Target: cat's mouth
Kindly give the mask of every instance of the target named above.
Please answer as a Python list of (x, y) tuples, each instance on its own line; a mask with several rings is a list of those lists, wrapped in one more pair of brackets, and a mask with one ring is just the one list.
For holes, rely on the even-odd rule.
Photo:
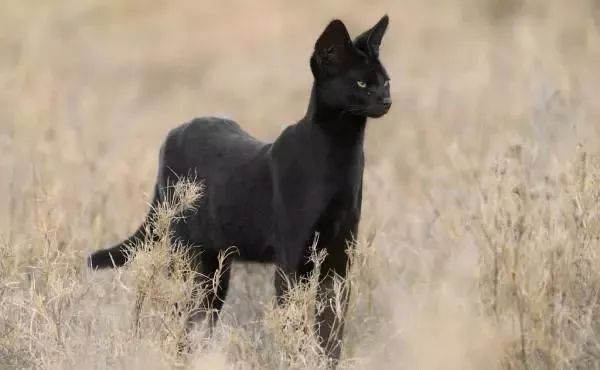
[(372, 118), (377, 118), (381, 117), (386, 114), (389, 110), (391, 106), (391, 103), (384, 103), (380, 104), (368, 107), (365, 112), (367, 117)]

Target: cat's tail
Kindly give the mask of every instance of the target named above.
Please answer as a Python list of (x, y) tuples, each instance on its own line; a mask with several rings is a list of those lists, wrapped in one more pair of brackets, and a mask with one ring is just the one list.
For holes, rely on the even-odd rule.
[(129, 259), (133, 257), (135, 250), (145, 242), (153, 239), (153, 230), (155, 214), (155, 208), (158, 203), (158, 191), (156, 186), (154, 197), (148, 214), (145, 220), (132, 236), (111, 248), (98, 250), (90, 255), (87, 260), (88, 267), (95, 269), (114, 268), (123, 266)]

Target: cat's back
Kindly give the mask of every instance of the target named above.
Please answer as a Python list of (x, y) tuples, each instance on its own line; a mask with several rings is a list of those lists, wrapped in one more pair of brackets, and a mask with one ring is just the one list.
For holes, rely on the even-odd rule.
[(258, 147), (264, 144), (250, 135), (240, 127), (238, 123), (230, 119), (218, 117), (203, 117), (196, 118), (173, 129), (168, 136), (180, 146), (199, 144), (202, 143), (208, 148), (217, 149), (224, 146), (242, 146), (247, 149)]
[(163, 164), (179, 174), (187, 173), (189, 169), (206, 169), (225, 170), (234, 168), (254, 159), (264, 149), (265, 144), (248, 134), (233, 120), (217, 117), (200, 117), (179, 126), (170, 131), (163, 145), (161, 157)]

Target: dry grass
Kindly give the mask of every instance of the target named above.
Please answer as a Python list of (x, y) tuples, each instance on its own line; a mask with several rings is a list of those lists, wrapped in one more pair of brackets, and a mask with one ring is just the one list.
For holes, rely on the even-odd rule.
[(143, 218), (154, 179), (160, 142), (170, 128), (197, 115), (217, 114), (232, 117), (254, 135), (272, 140), (285, 125), (304, 114), (310, 82), (308, 56), (321, 27), (333, 16), (344, 18), (354, 35), (388, 12), (392, 23), (381, 52), (393, 80), (394, 106), (386, 118), (369, 123), (364, 211), (351, 274), (352, 296), (347, 323), (343, 368), (427, 369), (600, 369), (600, 218), (600, 135), (600, 35), (600, 5), (592, 0), (333, 1), (314, 4), (268, 1), (209, 2), (185, 0), (166, 2), (75, 0), (39, 2), (13, 0), (0, 5), (0, 214), (0, 368), (68, 369), (206, 369), (323, 368), (325, 364), (311, 332), (312, 284), (294, 292), (294, 303), (282, 308), (273, 306), (272, 266), (234, 265), (232, 289), (214, 336), (210, 340), (201, 326), (193, 332), (197, 348), (187, 359), (176, 356), (185, 316), (197, 307), (172, 303), (189, 301), (191, 291), (185, 262), (160, 242), (148, 247), (126, 270), (93, 273), (85, 267), (84, 255), (129, 235)]

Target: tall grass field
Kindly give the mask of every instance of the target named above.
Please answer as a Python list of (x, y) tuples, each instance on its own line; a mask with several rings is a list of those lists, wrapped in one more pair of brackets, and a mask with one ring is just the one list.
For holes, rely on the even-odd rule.
[(219, 322), (211, 336), (201, 324), (192, 333), (191, 353), (182, 356), (178, 348), (185, 331), (185, 302), (192, 292), (186, 260), (168, 244), (168, 224), (177, 210), (204, 196), (198, 184), (180, 183), (176, 188), (175, 204), (163, 204), (157, 220), (162, 237), (143, 246), (136, 259), (120, 270), (92, 271), (86, 267), (86, 255), (128, 237), (145, 217), (155, 178), (160, 144), (170, 129), (197, 116), (214, 115), (230, 117), (255, 136), (268, 142), (305, 114), (312, 80), (308, 61), (316, 39), (329, 20), (341, 17), (354, 37), (387, 13), (391, 23), (380, 52), (391, 79), (393, 106), (384, 118), (368, 121), (362, 217), (348, 281), (352, 286), (340, 369), (478, 370), (513, 369), (600, 369), (600, 2), (596, 0), (386, 0), (279, 1), (5, 0), (0, 4), (0, 369), (323, 369), (328, 366), (313, 334), (315, 277), (291, 293), (289, 304), (279, 307), (274, 303), (273, 266), (241, 263), (233, 265), (231, 289)]

